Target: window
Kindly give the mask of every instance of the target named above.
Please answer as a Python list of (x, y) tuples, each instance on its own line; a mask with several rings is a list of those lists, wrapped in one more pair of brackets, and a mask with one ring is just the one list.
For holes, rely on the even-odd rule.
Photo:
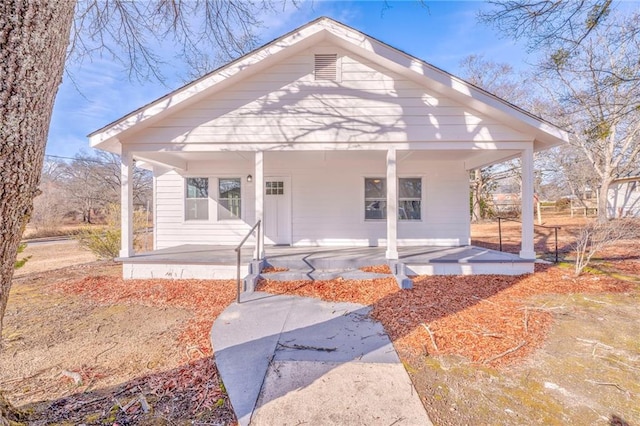
[(399, 178), (398, 199), (398, 218), (401, 220), (421, 220), (421, 201), (422, 197), (421, 178)]
[(284, 182), (282, 181), (267, 181), (266, 184), (266, 195), (284, 195)]
[(186, 220), (208, 220), (209, 216), (208, 184), (208, 178), (187, 178), (186, 181), (186, 213), (185, 211)]
[(365, 178), (365, 220), (386, 219), (387, 215), (386, 200), (387, 195), (386, 192), (386, 180), (382, 178)]
[[(421, 178), (400, 178), (398, 181), (398, 220), (421, 220), (422, 182)], [(386, 219), (387, 217), (386, 200), (387, 196), (386, 179), (382, 178), (365, 178), (365, 220)]]
[(218, 215), (218, 220), (233, 219), (239, 219), (241, 216), (241, 178), (219, 178)]

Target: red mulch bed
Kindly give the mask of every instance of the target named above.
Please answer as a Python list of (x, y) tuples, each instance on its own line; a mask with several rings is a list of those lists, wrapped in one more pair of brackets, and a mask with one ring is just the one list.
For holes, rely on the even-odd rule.
[(159, 279), (141, 280), (124, 280), (120, 278), (104, 276), (96, 276), (77, 280), (67, 281), (56, 285), (57, 289), (66, 293), (82, 295), (102, 304), (125, 303), (133, 303), (146, 306), (168, 306), (188, 309), (194, 312), (195, 316), (189, 321), (180, 336), (181, 343), (185, 345), (189, 358), (197, 358), (211, 355), (212, 351), (209, 339), (209, 334), (213, 320), (236, 298), (236, 285), (234, 280), (163, 280)]
[(267, 266), (262, 269), (261, 273), (269, 273), (284, 272), (289, 270), (290, 269), (285, 267)]
[[(265, 280), (260, 283), (260, 290), (275, 293), (285, 293), (321, 298), (326, 300), (355, 302), (373, 306), (371, 316), (382, 323), (397, 349), (408, 354), (460, 355), (474, 362), (497, 366), (504, 365), (518, 361), (542, 345), (553, 320), (552, 309), (535, 307), (528, 299), (535, 295), (610, 292), (626, 292), (634, 288), (633, 284), (602, 275), (585, 275), (575, 278), (570, 270), (536, 264), (536, 273), (522, 276), (420, 276), (414, 278), (414, 289), (400, 292), (394, 278), (358, 281), (348, 280), (280, 282)], [(425, 326), (432, 332), (433, 339)]]
[(378, 265), (364, 266), (360, 268), (359, 269), (364, 272), (374, 273), (385, 274), (392, 274), (392, 272), (389, 266), (384, 264), (382, 265)]
[[(463, 356), (474, 362), (500, 366), (520, 359), (541, 345), (552, 322), (552, 311), (527, 306), (527, 299), (535, 295), (629, 291), (635, 285), (603, 275), (586, 275), (576, 278), (569, 269), (537, 265), (537, 273), (518, 277), (494, 275), (484, 276), (415, 276), (413, 290), (400, 291), (393, 278), (366, 280), (295, 281), (283, 282), (264, 280), (260, 282), (260, 290), (276, 293), (285, 293), (331, 300), (354, 302), (373, 306), (372, 317), (381, 321), (398, 349), (414, 354), (455, 354)], [(150, 306), (173, 306), (192, 310), (196, 316), (188, 322), (179, 339), (193, 357), (212, 355), (209, 334), (212, 321), (235, 299), (235, 281), (191, 280), (123, 280), (119, 278), (98, 276), (56, 284), (60, 290), (74, 294), (81, 294), (100, 303), (135, 303)], [(523, 342), (527, 343), (512, 353), (497, 357)], [(432, 340), (425, 326), (429, 328), (433, 336)]]

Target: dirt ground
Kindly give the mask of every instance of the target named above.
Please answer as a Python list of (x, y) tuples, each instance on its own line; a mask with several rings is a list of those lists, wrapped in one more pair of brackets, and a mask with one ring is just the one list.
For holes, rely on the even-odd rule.
[[(536, 220), (534, 229), (535, 249), (537, 254), (548, 260), (554, 260), (555, 252), (555, 232), (554, 227), (558, 227), (558, 251), (560, 259), (570, 254), (573, 249), (573, 244), (581, 226), (595, 218), (576, 215), (573, 219), (568, 214), (544, 213), (541, 224)], [(521, 225), (517, 220), (506, 219), (501, 221), (500, 226), (495, 220), (472, 224), (472, 244), (493, 249), (499, 249), (499, 241), (500, 227), (502, 234), (502, 247), (504, 251), (518, 254), (520, 249)]]
[[(486, 277), (417, 278), (412, 295), (386, 282), (325, 282), (303, 287), (293, 285), (272, 291), (300, 292), (320, 297), (359, 301), (375, 306), (372, 314), (384, 323), (435, 425), (484, 424), (581, 424), (640, 425), (640, 268), (640, 241), (627, 241), (597, 259), (595, 269), (576, 281), (569, 265), (551, 266), (523, 279), (494, 279)], [(73, 244), (29, 247), (23, 254), (32, 256), (13, 284), (3, 332), (4, 349), (0, 353), (0, 388), (10, 401), (26, 412), (22, 424), (119, 424), (196, 424), (235, 424), (235, 419), (216, 369), (207, 335), (214, 317), (233, 300), (233, 282), (213, 281), (121, 280), (119, 264), (97, 262)], [(571, 258), (571, 237), (585, 219), (558, 218), (554, 225), (563, 226), (559, 234), (564, 257)], [(496, 223), (473, 225), (474, 244), (496, 245)], [(504, 224), (505, 244), (515, 250), (519, 224)], [(537, 247), (548, 244), (547, 234), (538, 234)]]
[(543, 346), (520, 363), (497, 369), (469, 363), (467, 359), (454, 356), (430, 357), (404, 356), (404, 361), (415, 385), (436, 425), (485, 424), (517, 425), (528, 424), (563, 425), (569, 424), (634, 425), (640, 424), (640, 350), (638, 338), (640, 334), (640, 318), (637, 307), (640, 300), (637, 291), (631, 294), (617, 295), (605, 294), (591, 295), (550, 296), (536, 300), (541, 306), (554, 307), (554, 323)]
[[(235, 418), (217, 375), (210, 348), (202, 350), (199, 345), (208, 345), (208, 330), (203, 331), (199, 325), (210, 328), (210, 320), (204, 322), (190, 306), (176, 306), (162, 297), (167, 293), (165, 285), (178, 284), (168, 280), (152, 288), (158, 295), (156, 302), (135, 300), (128, 292), (128, 297), (115, 301), (102, 301), (85, 293), (70, 291), (69, 286), (93, 285), (93, 290), (105, 282), (104, 293), (116, 296), (136, 287), (151, 288), (143, 282), (128, 282), (125, 289), (121, 278), (121, 266), (112, 262), (92, 262), (48, 270), (64, 263), (54, 261), (60, 252), (65, 260), (79, 248), (66, 243), (39, 246), (26, 254), (34, 256), (26, 263), (39, 272), (27, 273), (15, 278), (4, 320), (3, 341), (4, 347), (0, 353), (0, 388), (7, 398), (25, 413), (20, 423), (32, 425), (57, 424), (154, 424), (234, 424)], [(189, 325), (195, 326), (200, 336), (200, 342), (187, 342), (183, 336)], [(91, 258), (82, 252), (75, 260)], [(91, 277), (99, 277), (100, 283), (93, 282)]]
[(53, 270), (69, 266), (82, 264), (95, 261), (97, 257), (79, 245), (77, 241), (73, 240), (60, 240), (62, 241), (44, 242), (32, 242), (28, 243), (24, 251), (18, 255), (18, 260), (29, 256), (29, 260), (20, 268), (14, 272), (14, 277), (20, 277), (34, 273)]

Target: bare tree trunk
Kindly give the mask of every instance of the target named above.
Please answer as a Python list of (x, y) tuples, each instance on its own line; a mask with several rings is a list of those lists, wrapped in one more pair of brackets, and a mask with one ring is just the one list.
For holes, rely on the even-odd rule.
[(62, 77), (75, 5), (73, 0), (47, 1), (3, 0), (0, 4), (0, 74), (2, 81), (0, 88), (0, 200), (0, 216), (1, 220), (0, 229), (0, 337), (2, 329), (2, 320), (6, 308), (19, 242), (32, 210), (34, 196), (38, 194), (38, 187), (54, 100)]
[[(598, 190), (598, 202), (597, 206), (598, 210), (598, 222), (606, 222), (609, 217), (607, 209), (608, 203), (608, 192), (610, 185), (611, 179), (603, 179), (600, 187)], [(615, 217), (615, 211), (612, 216)]]
[(474, 181), (472, 195), (472, 208), (473, 214), (472, 221), (476, 222), (480, 221), (482, 212), (481, 211), (481, 207), (482, 189), (483, 185), (481, 171), (480, 169), (474, 169)]
[[(0, 74), (2, 81), (0, 88), (0, 201), (0, 324), (0, 349), (2, 344), (2, 325), (11, 286), (18, 246), (23, 232), (33, 209), (33, 199), (37, 194), (49, 126), (56, 94), (62, 77), (75, 5), (74, 0), (47, 1), (3, 0), (0, 4)], [(0, 424), (9, 424), (22, 416), (0, 393)]]

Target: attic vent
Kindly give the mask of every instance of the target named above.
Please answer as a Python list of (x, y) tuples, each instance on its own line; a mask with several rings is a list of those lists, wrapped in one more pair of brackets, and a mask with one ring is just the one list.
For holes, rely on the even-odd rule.
[(337, 54), (315, 54), (315, 80), (330, 80), (332, 81), (336, 80), (337, 72)]

